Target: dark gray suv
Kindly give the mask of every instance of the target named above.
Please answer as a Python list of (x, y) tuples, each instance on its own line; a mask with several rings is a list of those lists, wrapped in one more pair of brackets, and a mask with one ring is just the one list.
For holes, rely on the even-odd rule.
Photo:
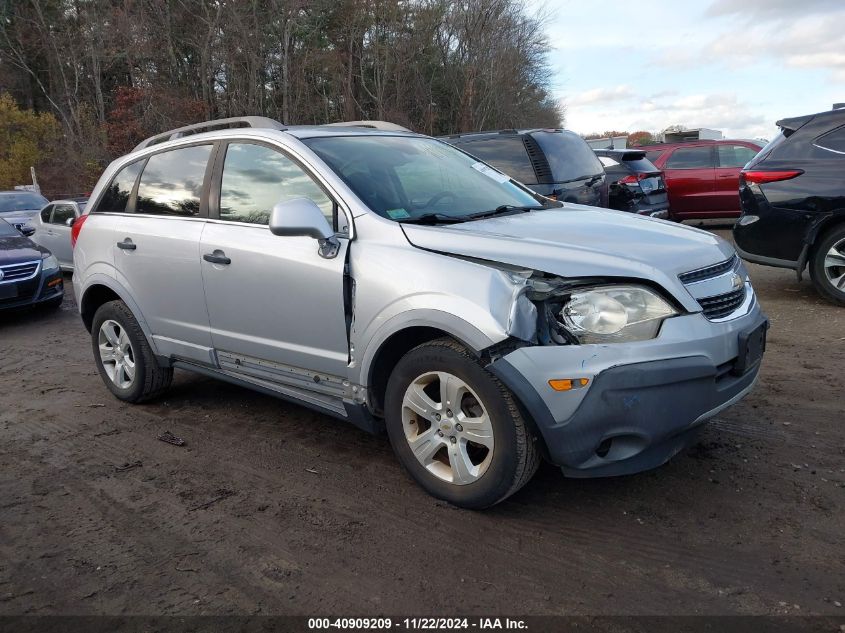
[(608, 207), (608, 187), (603, 166), (586, 142), (578, 135), (570, 131), (559, 129), (529, 129), (471, 133), (452, 135), (441, 139), (502, 171), (542, 195), (556, 200), (600, 207)]

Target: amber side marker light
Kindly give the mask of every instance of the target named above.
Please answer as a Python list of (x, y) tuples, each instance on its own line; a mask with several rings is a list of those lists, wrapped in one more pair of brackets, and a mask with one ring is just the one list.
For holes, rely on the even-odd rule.
[(585, 386), (589, 383), (589, 379), (585, 378), (575, 378), (573, 379), (552, 379), (548, 381), (551, 388), (556, 391), (567, 391), (580, 388)]
[(63, 279), (56, 279), (51, 281), (46, 285), (49, 287), (53, 287), (55, 286), (63, 283)]

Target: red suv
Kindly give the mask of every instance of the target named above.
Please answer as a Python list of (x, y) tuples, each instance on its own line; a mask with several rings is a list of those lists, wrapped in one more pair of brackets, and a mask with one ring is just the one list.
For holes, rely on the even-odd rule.
[(646, 158), (663, 171), (669, 196), (669, 218), (676, 220), (738, 217), (740, 213), (739, 188), (739, 175), (742, 167), (758, 153), (762, 146), (754, 141), (737, 140), (702, 140), (646, 146), (635, 148), (646, 151)]

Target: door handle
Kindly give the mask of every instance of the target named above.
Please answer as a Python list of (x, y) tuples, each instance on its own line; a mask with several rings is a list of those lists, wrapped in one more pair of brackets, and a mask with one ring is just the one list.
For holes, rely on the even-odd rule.
[(122, 241), (117, 243), (117, 247), (124, 250), (134, 250), (137, 248), (130, 238), (126, 238)]
[(231, 264), (231, 259), (225, 255), (225, 253), (221, 250), (216, 250), (212, 253), (203, 255), (203, 259), (208, 262), (215, 264), (227, 265)]

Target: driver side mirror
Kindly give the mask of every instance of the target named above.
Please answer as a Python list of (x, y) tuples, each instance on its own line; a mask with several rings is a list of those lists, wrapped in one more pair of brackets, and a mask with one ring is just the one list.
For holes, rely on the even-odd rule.
[(27, 225), (21, 226), (19, 230), (22, 235), (26, 237), (30, 237), (35, 234), (36, 230), (34, 227)]
[(70, 218), (68, 218), (65, 223), (67, 227), (72, 227), (76, 220), (75, 216)]
[(339, 242), (335, 237), (334, 232), (320, 209), (312, 200), (305, 198), (298, 198), (277, 203), (272, 210), (269, 223), (269, 229), (274, 235), (283, 236), (307, 236), (318, 240), (320, 247), (319, 254), (325, 258), (332, 258), (338, 254)]

